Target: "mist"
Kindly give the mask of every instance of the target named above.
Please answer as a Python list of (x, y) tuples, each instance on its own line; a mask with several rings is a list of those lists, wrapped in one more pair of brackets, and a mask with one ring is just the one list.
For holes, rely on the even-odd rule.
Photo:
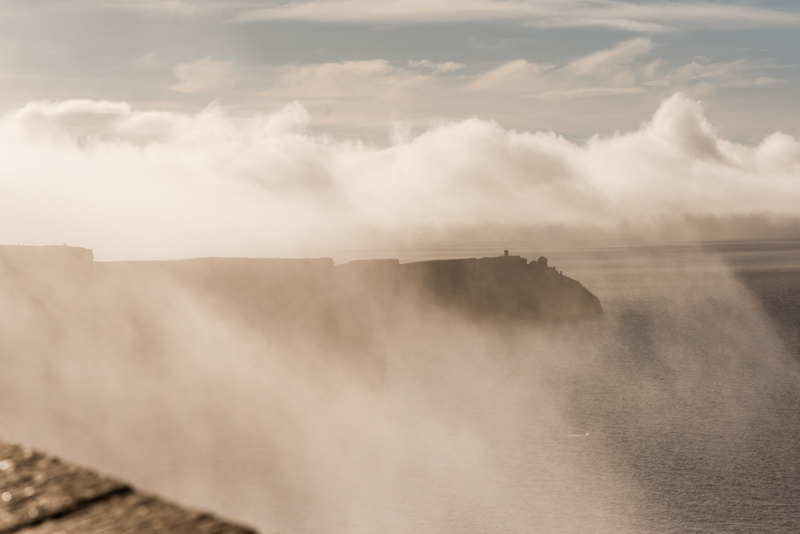
[(419, 133), (400, 122), (388, 125), (386, 141), (340, 138), (315, 131), (314, 120), (299, 102), (264, 115), (236, 119), (217, 103), (194, 115), (133, 109), (124, 102), (88, 101), (32, 102), (0, 120), (0, 183), (4, 205), (0, 217), (0, 239), (6, 243), (36, 245), (65, 243), (92, 248), (99, 260), (162, 259), (208, 256), (301, 257), (337, 256), (353, 250), (386, 250), (476, 240), (483, 242), (642, 239), (690, 240), (796, 238), (798, 234), (800, 143), (794, 138), (776, 131), (754, 147), (726, 140), (705, 117), (701, 104), (678, 93), (670, 98), (638, 130), (575, 142), (551, 132), (511, 131), (492, 121), (476, 119), (444, 123)]
[[(212, 529), (209, 514), (264, 534), (572, 534), (799, 533), (800, 525), (800, 149), (799, 3), (786, 0), (169, 0), (5, 0), (0, 9), (0, 452), (0, 528), (26, 534), (110, 528), (115, 518), (154, 528)], [(85, 473), (75, 465), (118, 480), (91, 494), (75, 489)]]
[[(299, 102), (258, 117), (234, 117), (217, 103), (194, 115), (135, 109), (125, 102), (90, 101), (34, 102), (0, 119), (0, 240), (8, 244), (81, 246), (95, 252), (58, 247), (3, 247), (0, 263), (0, 422), (4, 439), (22, 442), (130, 481), (143, 489), (256, 526), (263, 532), (681, 532), (690, 527), (748, 533), (755, 528), (794, 528), (791, 499), (797, 491), (794, 445), (800, 343), (781, 326), (727, 254), (697, 240), (797, 239), (800, 232), (800, 142), (777, 131), (754, 146), (729, 141), (707, 120), (701, 103), (676, 93), (635, 131), (574, 141), (552, 132), (520, 132), (477, 118), (416, 131), (401, 121), (388, 125), (384, 140), (338, 138), (317, 129), (313, 118)], [(339, 275), (353, 257), (443, 258), (499, 255), (501, 242), (517, 244), (513, 253), (532, 260), (542, 255), (601, 299), (604, 316), (568, 321), (484, 320), (432, 301), (422, 285), (406, 285), (385, 302), (368, 295), (386, 279)], [(789, 247), (776, 268), (790, 277), (796, 273), (798, 249)]]
[[(760, 487), (741, 483), (757, 475), (777, 488), (791, 486), (791, 447), (759, 445), (772, 421), (791, 428), (798, 422), (779, 401), (800, 391), (794, 349), (720, 255), (691, 245), (677, 253), (660, 249), (578, 250), (551, 254), (602, 299), (606, 314), (596, 319), (550, 323), (479, 320), (426, 301), (423, 289), (411, 287), (388, 309), (348, 300), (326, 274), (340, 268), (321, 260), (198, 260), (186, 262), (90, 262), (87, 255), (7, 248), (3, 257), (0, 312), (2, 376), (0, 425), (6, 439), (23, 442), (124, 478), (148, 490), (252, 524), (264, 532), (586, 532), (678, 532), (686, 519), (712, 526), (726, 495), (703, 482), (714, 479), (741, 489), (728, 531), (739, 532), (773, 519), (757, 507)], [(750, 446), (761, 461), (754, 464), (741, 456)], [(353, 295), (365, 288), (365, 279), (353, 278)], [(759, 475), (765, 461), (776, 467)]]

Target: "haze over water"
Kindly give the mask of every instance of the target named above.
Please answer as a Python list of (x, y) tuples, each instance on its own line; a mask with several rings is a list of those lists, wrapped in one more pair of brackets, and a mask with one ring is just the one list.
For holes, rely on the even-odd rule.
[[(169, 296), (158, 306), (144, 293), (136, 307), (159, 318), (156, 331), (144, 323), (120, 337), (117, 322), (130, 320), (118, 304), (105, 308), (111, 329), (85, 321), (90, 306), (63, 284), (49, 305), (50, 322), (25, 313), (14, 324), (4, 320), (3, 437), (28, 443), (125, 478), (143, 488), (253, 524), (265, 532), (396, 532), (399, 524), (406, 532), (793, 532), (799, 526), (796, 439), (800, 434), (796, 289), (800, 248), (794, 242), (715, 248), (689, 244), (641, 247), (569, 246), (548, 252), (552, 263), (599, 295), (606, 315), (592, 320), (550, 324), (478, 324), (448, 313), (400, 317), (381, 334), (388, 364), (382, 391), (371, 391), (330, 374), (323, 383), (284, 364), (293, 354), (201, 299), (160, 283), (152, 287)], [(66, 326), (71, 334), (37, 338), (22, 334), (35, 327), (31, 322)], [(4, 288), (6, 304), (41, 313), (41, 305)], [(407, 252), (452, 257), (450, 249)], [(112, 302), (126, 302), (124, 285)]]
[[(547, 254), (554, 264), (589, 287), (602, 301), (606, 316), (589, 322), (545, 330), (533, 328), (515, 332), (496, 353), (496, 359), (516, 364), (511, 382), (520, 380), (561, 408), (568, 443), (555, 447), (579, 473), (569, 482), (559, 473), (556, 482), (536, 472), (526, 484), (511, 476), (520, 489), (537, 485), (552, 501), (528, 523), (529, 531), (736, 532), (794, 532), (800, 523), (797, 498), (800, 493), (796, 444), (800, 432), (798, 367), (800, 347), (797, 318), (800, 311), (800, 247), (794, 242), (654, 245), (634, 247), (606, 244), (555, 247)], [(525, 401), (504, 408), (520, 410), (520, 419), (500, 431), (499, 444), (528, 425), (539, 426), (542, 406), (530, 401), (537, 396), (531, 392)], [(521, 463), (539, 447), (523, 440), (516, 451)], [(529, 246), (519, 243), (516, 247), (525, 255)], [(556, 520), (542, 528), (543, 516)], [(504, 417), (502, 406), (493, 417)]]
[[(0, 439), (20, 441), (270, 532), (790, 533), (800, 531), (800, 405), (800, 139), (799, 9), (793, 0), (557, 0), (42, 0), (5, 0), (0, 15), (0, 245), (73, 245), (93, 250), (96, 262), (0, 259)], [(501, 255), (504, 249), (533, 261), (541, 256), (599, 297), (605, 316), (573, 322), (478, 321), (403, 294), (395, 307), (358, 306), (366, 286), (333, 283), (331, 262), (163, 261), (196, 258), (331, 258), (338, 265), (357, 259), (399, 258), (402, 262)]]

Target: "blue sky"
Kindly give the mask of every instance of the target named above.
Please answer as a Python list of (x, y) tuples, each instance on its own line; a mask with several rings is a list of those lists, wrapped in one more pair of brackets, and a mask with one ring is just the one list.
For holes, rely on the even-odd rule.
[(380, 139), (391, 121), (406, 121), (421, 130), (439, 122), (476, 116), (522, 130), (553, 130), (573, 139), (634, 128), (649, 117), (663, 99), (678, 91), (702, 100), (713, 123), (729, 138), (754, 142), (774, 130), (800, 135), (800, 126), (791, 110), (800, 109), (798, 59), (800, 48), (800, 6), (789, 1), (683, 2), (642, 1), (410, 0), (243, 1), (120, 0), (22, 1), (5, 1), (0, 17), (0, 109), (7, 112), (34, 100), (96, 99), (129, 101), (136, 109), (166, 109), (191, 113), (217, 100), (234, 115), (247, 116), (272, 111), (293, 100), (302, 102), (312, 115), (312, 128), (339, 134)]

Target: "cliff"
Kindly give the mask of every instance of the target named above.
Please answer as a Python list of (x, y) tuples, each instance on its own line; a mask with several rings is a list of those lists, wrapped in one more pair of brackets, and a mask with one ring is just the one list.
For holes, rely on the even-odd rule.
[[(168, 325), (182, 323), (180, 314), (207, 314), (215, 324), (222, 320), (247, 330), (292, 357), (289, 365), (304, 373), (351, 373), (371, 384), (381, 384), (386, 365), (381, 335), (400, 322), (432, 312), (449, 314), (462, 320), (506, 323), (563, 321), (593, 317), (603, 314), (599, 300), (578, 282), (558, 273), (544, 258), (529, 262), (520, 256), (430, 261), (402, 264), (397, 260), (356, 261), (336, 267), (331, 259), (285, 259), (205, 258), (174, 261), (94, 262), (91, 250), (63, 247), (0, 247), (0, 292), (24, 294), (43, 320), (52, 323), (41, 327), (58, 338), (79, 312), (83, 322), (107, 338), (116, 338), (124, 331), (127, 352), (155, 360), (169, 360), (174, 341)], [(102, 332), (103, 324), (109, 324), (108, 332)]]
[(353, 286), (364, 285), (386, 306), (391, 306), (412, 296), (421, 301), (471, 318), (494, 321), (554, 321), (590, 318), (604, 314), (599, 299), (576, 281), (561, 274), (553, 267), (548, 267), (546, 258), (529, 262), (520, 256), (502, 256), (476, 259), (439, 260), (402, 264), (395, 260), (356, 261), (336, 267)]
[[(303, 465), (305, 449), (323, 445), (320, 458), (327, 457), (329, 425), (343, 425), (349, 439), (358, 440), (363, 421), (348, 414), (377, 411), (386, 400), (384, 379), (388, 361), (404, 366), (396, 341), (417, 334), (429, 357), (459, 364), (460, 351), (440, 351), (434, 337), (439, 328), (457, 335), (494, 322), (526, 329), (531, 324), (588, 317), (603, 313), (598, 300), (582, 286), (540, 261), (530, 262), (518, 257), (448, 260), (401, 264), (396, 260), (359, 261), (337, 266), (329, 259), (202, 259), (144, 262), (94, 262), (90, 250), (61, 247), (0, 247), (0, 426), (6, 436), (55, 451), (81, 463), (123, 475), (140, 486), (189, 501), (179, 490), (206, 484), (192, 502), (238, 515), (239, 505), (216, 495), (216, 485), (264, 483), (264, 493), (283, 499), (287, 489), (301, 488), (316, 464)], [(7, 499), (0, 502), (0, 532), (247, 532), (139, 492), (124, 484), (62, 464), (41, 453), (0, 444), (0, 483)]]

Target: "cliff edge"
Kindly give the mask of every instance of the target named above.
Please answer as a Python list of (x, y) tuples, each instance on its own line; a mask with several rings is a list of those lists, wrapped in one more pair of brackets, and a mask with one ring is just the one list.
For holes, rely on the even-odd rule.
[(203, 258), (171, 261), (95, 262), (91, 250), (66, 247), (0, 247), (0, 294), (21, 299), (19, 306), (30, 308), (43, 321), (41, 337), (50, 332), (55, 348), (60, 342), (56, 332), (90, 325), (98, 339), (120, 339), (113, 350), (159, 361), (171, 360), (170, 325), (181, 325), (186, 317), (205, 317), (214, 324), (231, 324), (288, 356), (284, 360), (298, 372), (316, 376), (343, 373), (380, 387), (387, 366), (383, 335), (407, 321), (426, 321), (430, 312), (464, 320), (508, 324), (549, 322), (590, 318), (604, 313), (598, 299), (578, 282), (559, 273), (545, 258), (529, 262), (524, 257), (514, 256), (428, 261), (402, 264), (397, 260), (365, 260), (336, 266), (330, 258), (307, 259)]
[(473, 259), (438, 260), (401, 264), (396, 260), (366, 260), (356, 261), (336, 267), (351, 285), (366, 285), (384, 306), (390, 306), (413, 297), (428, 303), (472, 318), (502, 321), (555, 321), (590, 318), (604, 314), (599, 299), (578, 282), (560, 273), (543, 257), (531, 262), (521, 256), (505, 256)]

